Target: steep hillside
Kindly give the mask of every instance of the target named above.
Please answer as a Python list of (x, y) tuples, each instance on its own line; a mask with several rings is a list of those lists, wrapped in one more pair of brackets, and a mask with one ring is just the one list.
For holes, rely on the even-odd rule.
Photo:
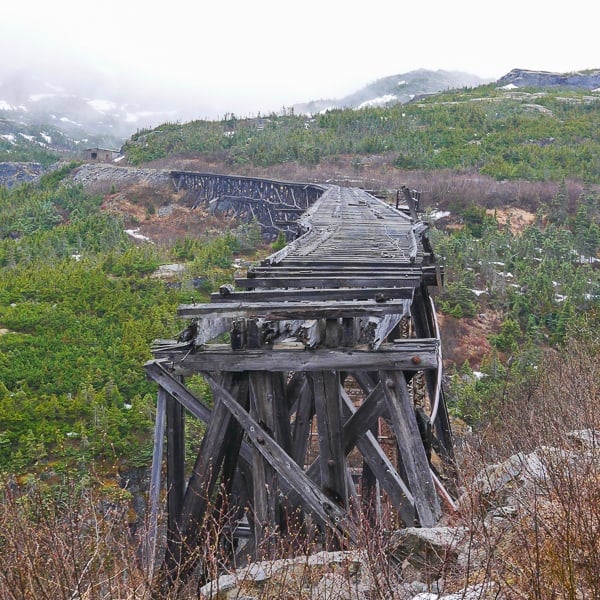
[(576, 178), (591, 183), (600, 183), (600, 141), (596, 133), (600, 119), (600, 92), (546, 88), (522, 90), (504, 86), (486, 85), (475, 88), (440, 92), (406, 104), (327, 111), (314, 117), (294, 114), (278, 115), (252, 119), (239, 119), (231, 116), (220, 121), (197, 121), (181, 124), (168, 124), (133, 135), (123, 148), (130, 163), (137, 165), (168, 157), (195, 157), (227, 163), (234, 170), (248, 166), (266, 167), (293, 163), (316, 167), (324, 161), (352, 156), (357, 174), (366, 162), (383, 155), (390, 168), (427, 171), (450, 169), (490, 176), (498, 180), (521, 179), (544, 181)]

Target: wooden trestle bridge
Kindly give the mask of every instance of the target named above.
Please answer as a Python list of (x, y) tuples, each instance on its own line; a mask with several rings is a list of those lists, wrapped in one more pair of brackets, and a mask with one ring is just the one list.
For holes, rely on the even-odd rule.
[[(181, 305), (178, 314), (190, 323), (178, 340), (156, 340), (153, 359), (144, 366), (149, 377), (159, 384), (150, 500), (153, 531), (150, 543), (155, 545), (164, 438), (166, 434), (167, 541), (159, 574), (165, 586), (197, 566), (206, 534), (205, 524), (227, 506), (230, 512), (219, 543), (228, 548), (230, 563), (267, 555), (275, 539), (294, 527), (310, 527), (339, 546), (357, 541), (361, 519), (373, 520), (382, 506), (390, 508), (398, 525), (433, 527), (452, 500), (452, 436), (441, 383), (441, 341), (428, 286), (441, 285), (441, 275), (418, 212), (418, 195), (404, 188), (393, 206), (358, 188), (284, 183), (256, 179), (173, 172), (176, 187), (188, 190), (192, 204), (203, 203), (259, 219), (271, 237), (285, 230), (289, 244), (210, 297), (210, 303)], [(201, 420), (206, 428), (191, 473), (185, 471), (184, 416)], [(211, 408), (186, 387), (186, 378), (199, 373), (213, 389)]]

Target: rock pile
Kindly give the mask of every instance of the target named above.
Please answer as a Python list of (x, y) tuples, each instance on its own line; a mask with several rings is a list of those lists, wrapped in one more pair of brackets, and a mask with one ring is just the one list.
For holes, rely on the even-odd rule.
[(122, 167), (106, 164), (96, 164), (88, 163), (81, 166), (73, 175), (73, 180), (77, 183), (82, 184), (84, 188), (94, 190), (94, 191), (103, 189), (107, 190), (112, 187), (117, 190), (136, 184), (141, 184), (158, 187), (163, 186), (172, 186), (171, 177), (169, 171), (153, 169), (144, 169), (129, 167)]
[[(499, 463), (487, 466), (476, 475), (458, 503), (464, 518), (457, 524), (427, 528), (411, 527), (388, 533), (371, 548), (372, 539), (367, 539), (360, 549), (316, 554), (253, 564), (215, 579), (200, 589), (200, 598), (207, 600), (256, 600), (283, 598), (322, 600), (370, 600), (374, 599), (407, 600), (478, 600), (511, 598), (510, 585), (498, 578), (490, 565), (494, 560), (503, 560), (501, 555), (491, 556), (496, 550), (494, 543), (518, 538), (519, 528), (523, 526), (523, 514), (527, 509), (527, 499), (533, 495), (539, 502), (551, 506), (551, 493), (548, 483), (554, 469), (569, 468), (578, 469), (581, 462), (598, 460), (600, 432), (591, 429), (570, 432), (567, 436), (572, 448), (540, 447), (528, 453), (520, 452)], [(476, 510), (480, 514), (473, 514), (473, 498)]]

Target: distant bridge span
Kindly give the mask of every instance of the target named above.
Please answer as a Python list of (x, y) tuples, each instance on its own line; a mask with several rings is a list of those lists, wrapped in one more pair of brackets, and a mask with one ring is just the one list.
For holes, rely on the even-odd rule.
[(171, 171), (171, 176), (177, 191), (185, 190), (188, 194), (188, 202), (193, 208), (203, 204), (215, 213), (235, 214), (240, 220), (248, 222), (255, 218), (261, 224), (265, 238), (275, 240), (280, 232), (284, 232), (289, 240), (299, 234), (298, 219), (324, 192), (327, 188), (321, 185), (284, 182), (251, 177), (218, 175), (181, 171)]
[[(145, 365), (148, 376), (159, 384), (151, 498), (151, 521), (157, 523), (164, 432), (167, 438), (167, 547), (157, 581), (163, 591), (197, 564), (191, 559), (202, 542), (204, 527), (221, 506), (235, 506), (234, 520), (218, 542), (227, 548), (228, 561), (238, 566), (245, 556), (266, 557), (275, 550), (274, 538), (312, 522), (339, 546), (356, 540), (360, 520), (377, 521), (382, 502), (393, 508), (397, 525), (435, 526), (445, 507), (453, 507), (453, 446), (448, 414), (441, 383), (441, 342), (429, 286), (441, 285), (442, 276), (417, 210), (417, 194), (403, 187), (402, 202), (392, 206), (360, 189), (326, 185), (294, 184), (249, 178), (173, 172), (175, 186), (194, 194), (190, 201), (228, 207), (244, 218), (257, 217), (272, 237), (284, 214), (289, 245), (249, 269), (246, 276), (212, 294), (210, 303), (181, 305), (178, 313), (190, 323), (178, 340), (156, 340), (153, 360)], [(207, 425), (192, 472), (186, 472), (184, 450), (184, 417), (186, 412)], [(185, 386), (185, 377), (201, 374), (213, 390), (213, 406), (208, 407)], [(154, 557), (155, 534), (149, 535), (149, 553)]]

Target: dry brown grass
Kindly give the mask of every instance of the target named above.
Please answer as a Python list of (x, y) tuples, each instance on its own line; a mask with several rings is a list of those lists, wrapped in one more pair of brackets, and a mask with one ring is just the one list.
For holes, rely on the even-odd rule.
[[(408, 171), (393, 167), (395, 156), (385, 154), (360, 157), (360, 168), (354, 155), (344, 155), (322, 160), (318, 165), (310, 166), (292, 162), (268, 167), (257, 167), (250, 165), (232, 165), (219, 155), (210, 156), (189, 154), (184, 156), (171, 156), (146, 165), (152, 168), (182, 170), (269, 178), (287, 181), (318, 183), (331, 183), (361, 187), (368, 190), (398, 190), (403, 184), (423, 192), (423, 208), (456, 209), (473, 205), (490, 209), (501, 207), (521, 209), (533, 213), (544, 203), (550, 202), (560, 187), (557, 182), (498, 181), (474, 171), (437, 170), (433, 171), (416, 170)], [(576, 181), (567, 181), (566, 186), (570, 209), (573, 213), (584, 187), (583, 183)]]

